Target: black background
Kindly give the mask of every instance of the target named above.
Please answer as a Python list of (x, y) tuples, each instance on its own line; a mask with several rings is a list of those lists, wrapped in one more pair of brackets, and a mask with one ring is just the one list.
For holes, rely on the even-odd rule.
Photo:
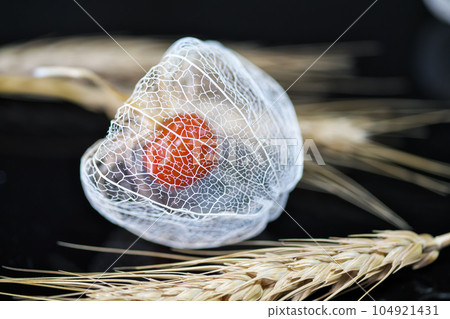
[[(17, 101), (3, 97), (0, 101), (0, 265), (24, 268), (76, 271), (104, 271), (118, 256), (69, 249), (58, 246), (57, 241), (112, 247), (128, 247), (136, 237), (109, 223), (91, 208), (82, 191), (79, 179), (79, 159), (88, 146), (105, 135), (109, 124), (106, 116), (90, 113), (68, 103), (33, 101)], [(112, 35), (143, 35), (171, 37), (194, 36), (204, 39), (247, 41), (268, 45), (320, 42), (331, 43), (370, 5), (372, 1), (308, 1), (157, 1), (80, 1), (81, 5)], [(392, 75), (406, 77), (410, 89), (398, 98), (448, 99), (450, 89), (450, 32), (449, 27), (435, 20), (419, 1), (380, 0), (341, 40), (377, 40), (385, 48), (380, 56), (362, 61), (359, 66), (360, 75), (380, 77)], [(100, 29), (72, 0), (58, 1), (26, 1), (4, 2), (0, 4), (0, 43), (4, 44), (54, 36), (102, 34)], [(286, 209), (314, 237), (342, 236), (391, 228), (388, 224), (331, 195), (296, 189), (291, 195)], [(417, 232), (426, 232), (435, 235), (450, 231), (449, 199), (408, 184), (369, 174), (346, 170), (345, 172), (362, 184), (409, 222)], [(418, 271), (406, 269), (393, 276), (370, 294), (377, 300), (450, 300), (450, 251), (444, 251), (436, 263)], [(407, 151), (450, 163), (449, 140), (450, 125), (440, 124), (428, 128), (428, 140), (407, 138), (400, 141), (382, 140)], [(288, 216), (284, 215), (270, 225), (259, 238), (272, 239), (307, 236)], [(115, 266), (150, 264), (163, 261), (156, 258), (125, 256)], [(1, 286), (0, 290), (23, 293), (43, 293), (36, 288)], [(132, 248), (163, 251), (168, 249), (141, 240)], [(361, 296), (359, 289), (340, 298), (351, 300)], [(18, 276), (23, 274), (1, 268), (1, 275)]]

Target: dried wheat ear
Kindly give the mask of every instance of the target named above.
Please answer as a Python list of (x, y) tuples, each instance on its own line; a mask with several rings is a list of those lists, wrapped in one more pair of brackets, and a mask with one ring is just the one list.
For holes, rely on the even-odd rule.
[[(0, 283), (32, 285), (67, 290), (67, 294), (44, 297), (14, 295), (23, 298), (46, 300), (74, 300), (82, 297), (91, 300), (278, 300), (301, 300), (308, 299), (329, 300), (353, 288), (362, 288), (362, 298), (370, 294), (370, 290), (386, 279), (393, 273), (408, 265), (417, 269), (432, 263), (438, 256), (440, 250), (450, 244), (450, 233), (435, 237), (427, 234), (419, 234), (409, 231), (382, 231), (371, 234), (356, 235), (346, 238), (338, 238), (309, 240), (293, 239), (274, 243), (272, 247), (240, 251), (229, 254), (206, 258), (197, 258), (185, 255), (175, 257), (187, 259), (187, 261), (158, 265), (144, 266), (129, 270), (106, 273), (75, 274), (64, 272), (46, 272), (54, 277), (20, 278), (1, 278)], [(149, 251), (147, 255), (159, 255)]]

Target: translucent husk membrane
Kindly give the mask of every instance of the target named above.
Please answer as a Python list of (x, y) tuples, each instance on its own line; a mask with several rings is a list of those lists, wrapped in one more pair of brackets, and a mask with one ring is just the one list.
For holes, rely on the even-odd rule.
[[(409, 136), (413, 131), (408, 130), (432, 124), (449, 122), (450, 114), (445, 102), (381, 98), (373, 97), (400, 94), (404, 93), (403, 78), (392, 78), (372, 79), (355, 75), (354, 59), (360, 56), (377, 54), (376, 43), (339, 43), (312, 68), (311, 63), (326, 47), (308, 45), (278, 48), (265, 48), (239, 44), (230, 45), (270, 74), (286, 88), (294, 102), (305, 143), (304, 150), (309, 155), (307, 141), (314, 141), (326, 165), (319, 165), (305, 157), (305, 172), (298, 186), (331, 193), (352, 203), (400, 228), (411, 228), (405, 221), (359, 184), (337, 168), (343, 166), (388, 176), (415, 184), (440, 194), (450, 194), (450, 186), (447, 180), (450, 175), (450, 167), (444, 163), (407, 153), (373, 141), (378, 134), (390, 134)], [(24, 95), (68, 100), (94, 112), (104, 112), (113, 119), (118, 109), (127, 99), (141, 70), (122, 50), (117, 55), (115, 43), (108, 38), (94, 37), (52, 39), (0, 48), (0, 93), (20, 97)], [(142, 65), (154, 65), (170, 43), (149, 38), (120, 38), (119, 42), (123, 44)], [(370, 99), (329, 99), (329, 93), (356, 93), (370, 95)], [(298, 81), (298, 75), (308, 68), (307, 76)], [(33, 76), (25, 75), (32, 72)]]
[[(256, 235), (262, 231), (268, 222), (278, 217), (284, 207), (289, 193), (301, 178), (303, 165), (302, 140), (295, 112), (291, 102), (279, 84), (264, 72), (234, 52), (215, 42), (203, 42), (193, 38), (184, 38), (172, 45), (162, 58), (161, 62), (150, 70), (138, 83), (132, 95), (118, 111), (110, 126), (107, 136), (88, 149), (82, 159), (81, 168), (81, 179), (86, 194), (93, 207), (109, 220), (148, 240), (173, 247), (190, 248), (212, 247), (238, 242)], [(203, 120), (212, 129), (217, 146), (214, 150), (215, 164), (207, 175), (184, 187), (162, 183), (148, 170), (146, 149), (166, 126), (167, 120), (180, 114), (194, 114)]]

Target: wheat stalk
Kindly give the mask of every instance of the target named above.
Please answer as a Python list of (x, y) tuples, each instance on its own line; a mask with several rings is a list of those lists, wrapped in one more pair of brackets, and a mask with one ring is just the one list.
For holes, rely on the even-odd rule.
[[(107, 36), (99, 36), (83, 37), (74, 37), (42, 39), (19, 44), (4, 46), (0, 48), (0, 74), (19, 75), (31, 75), (36, 68), (43, 66), (64, 66), (88, 69), (111, 82), (115, 86), (126, 91), (132, 90), (136, 82), (144, 75), (142, 69)], [(309, 71), (307, 81), (302, 81), (302, 85), (293, 87), (292, 90), (313, 94), (328, 92), (331, 90), (348, 92), (354, 90), (354, 84), (358, 82), (358, 94), (367, 89), (373, 91), (373, 79), (355, 79), (348, 76), (353, 73), (354, 65), (351, 57), (358, 56), (371, 56), (381, 51), (378, 45), (372, 42), (350, 43), (339, 43), (333, 47), (333, 52), (324, 56), (319, 64)], [(292, 46), (268, 47), (264, 48), (250, 43), (226, 43), (227, 47), (234, 49), (269, 73), (276, 76), (278, 81), (289, 86), (330, 44), (308, 44)], [(174, 39), (166, 40), (143, 37), (126, 37), (120, 36), (115, 38), (146, 70), (158, 63), (162, 55), (172, 43)], [(377, 91), (398, 91), (395, 83), (386, 79), (376, 86)], [(336, 78), (342, 78), (338, 88), (334, 82)]]
[[(426, 234), (419, 234), (409, 231), (383, 231), (372, 234), (356, 235), (346, 238), (337, 238), (314, 240), (287, 240), (272, 247), (240, 251), (231, 254), (167, 264), (139, 267), (131, 271), (124, 271), (102, 274), (60, 274), (54, 277), (34, 278), (8, 278), (0, 280), (0, 283), (14, 283), (41, 286), (72, 291), (68, 294), (49, 297), (32, 297), (39, 299), (62, 300), (72, 300), (84, 295), (88, 300), (282, 300), (301, 300), (311, 297), (328, 300), (356, 285), (373, 288), (393, 273), (406, 266), (411, 266), (415, 269), (428, 265), (437, 258), (440, 250), (450, 244), (450, 233), (436, 237)], [(370, 290), (364, 292), (363, 298)]]

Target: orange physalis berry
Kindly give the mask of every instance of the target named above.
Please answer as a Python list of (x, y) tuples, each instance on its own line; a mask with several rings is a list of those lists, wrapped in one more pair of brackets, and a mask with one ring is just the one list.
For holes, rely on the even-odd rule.
[(206, 121), (195, 114), (179, 114), (163, 122), (161, 128), (153, 140), (146, 145), (145, 152), (145, 163), (147, 170), (152, 177), (165, 186), (172, 186), (177, 188), (181, 188), (192, 185), (196, 181), (205, 177), (215, 166), (217, 162), (216, 150), (217, 146), (215, 134)]

